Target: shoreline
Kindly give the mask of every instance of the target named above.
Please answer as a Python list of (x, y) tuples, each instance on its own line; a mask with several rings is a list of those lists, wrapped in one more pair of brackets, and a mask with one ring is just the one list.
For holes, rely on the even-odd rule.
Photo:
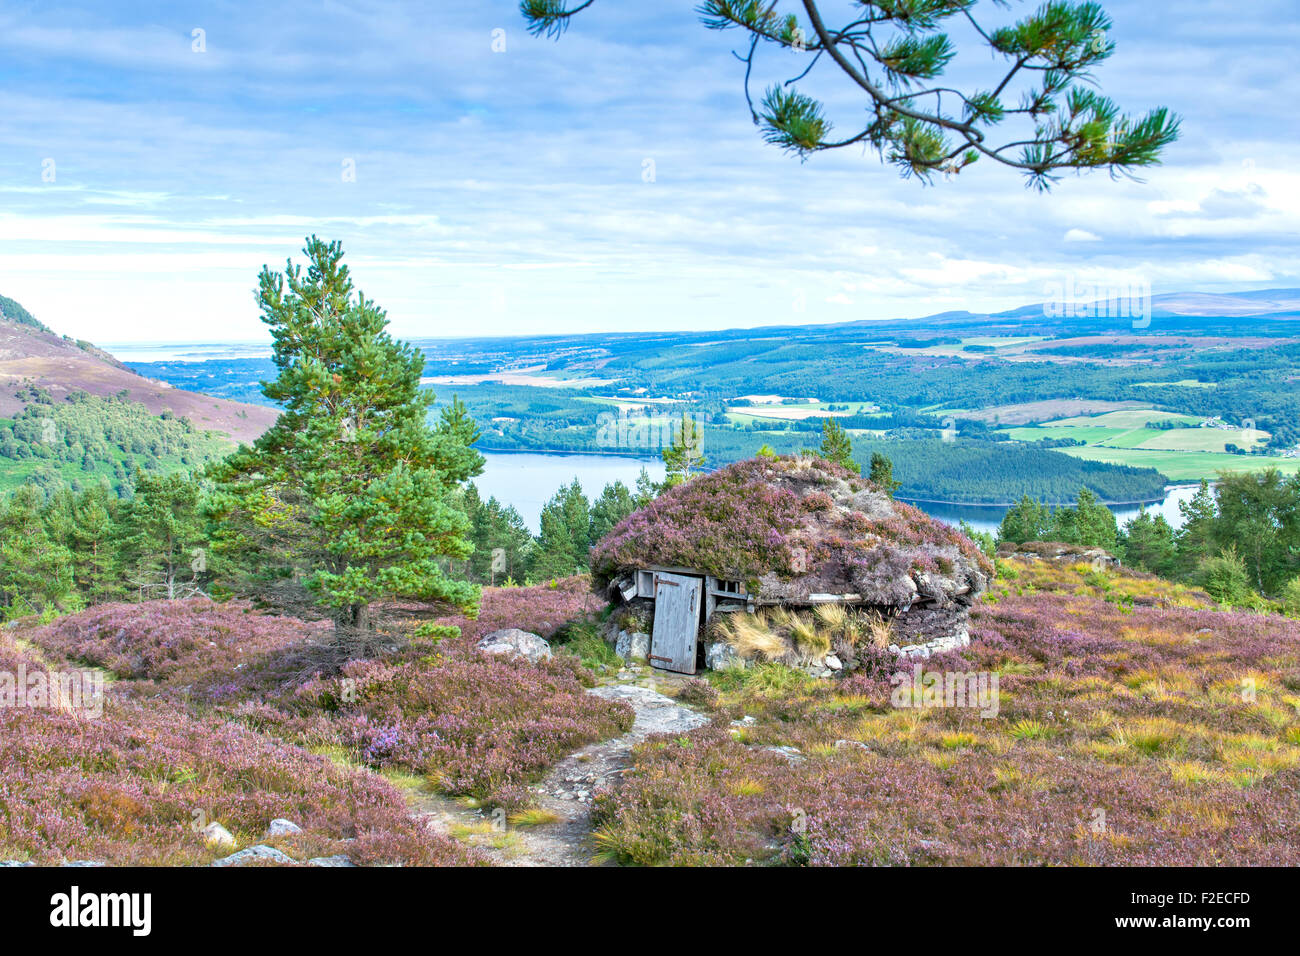
[[(659, 460), (633, 452), (589, 450), (535, 449), (507, 449), (484, 447), (480, 444), (475, 446), (481, 453), (499, 455), (519, 455), (530, 454), (548, 457), (585, 457), (619, 459), (641, 461), (647, 464), (662, 464)], [(1012, 507), (1019, 502), (957, 501), (919, 498), (895, 494), (896, 500), (912, 505), (927, 505), (958, 508), (963, 507), (995, 509), (1004, 509)], [(1160, 503), (1166, 499), (1170, 492), (1182, 488), (1199, 486), (1199, 482), (1182, 482), (1166, 484), (1163, 495), (1144, 499), (1125, 501), (1104, 500), (1099, 503), (1111, 508), (1141, 507)], [(1051, 507), (1070, 505), (1072, 501), (1046, 502)]]

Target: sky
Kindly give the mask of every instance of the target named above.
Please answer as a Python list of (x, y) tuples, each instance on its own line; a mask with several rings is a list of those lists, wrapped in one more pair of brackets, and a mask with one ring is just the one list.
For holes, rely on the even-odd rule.
[[(1300, 8), (1294, 0), (1105, 0), (1117, 52), (1095, 74), (1100, 87), (1130, 113), (1163, 104), (1182, 116), (1183, 136), (1138, 183), (1098, 173), (1064, 179), (1047, 195), (1028, 190), (1017, 172), (983, 162), (924, 187), (858, 149), (822, 153), (803, 162), (763, 142), (744, 105), (740, 34), (709, 31), (697, 21), (693, 0), (597, 0), (558, 42), (528, 35), (514, 0), (411, 2), (0, 2), (0, 288), (56, 331), (102, 343), (266, 341), (253, 294), (258, 270), (298, 257), (306, 235), (342, 240), (357, 286), (387, 310), (395, 333), (408, 337), (721, 328), (922, 316), (949, 310), (991, 311), (1036, 302), (1061, 281), (1146, 282), (1156, 293), (1300, 287), (1300, 171), (1294, 159), (1300, 144)], [(818, 68), (800, 87), (823, 96), (837, 129), (851, 131), (864, 105), (835, 73)], [(963, 51), (949, 72), (955, 84), (977, 88), (1000, 75), (992, 55), (954, 35)], [(759, 59), (756, 86), (789, 78), (804, 66), (794, 52), (771, 50)], [(1014, 0), (1007, 14), (983, 0), (991, 23), (1027, 13), (1033, 6)], [(828, 20), (848, 4), (826, 0)]]

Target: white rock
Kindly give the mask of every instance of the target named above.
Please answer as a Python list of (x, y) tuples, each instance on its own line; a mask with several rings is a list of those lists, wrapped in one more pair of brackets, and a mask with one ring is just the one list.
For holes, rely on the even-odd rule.
[(829, 654), (825, 656), (823, 663), (824, 663), (825, 667), (833, 671), (838, 671), (842, 669), (843, 665), (841, 660), (835, 654)]
[(780, 746), (768, 746), (761, 748), (776, 753), (788, 760), (791, 764), (800, 763), (805, 759), (800, 750), (796, 748), (786, 745)]
[(629, 662), (639, 661), (643, 662), (648, 660), (650, 645), (650, 635), (640, 632), (620, 631), (617, 636), (615, 651), (620, 657)]
[(610, 685), (587, 690), (590, 694), (607, 699), (622, 700), (632, 706), (637, 716), (629, 736), (635, 739), (658, 733), (678, 733), (688, 731), (708, 723), (708, 718), (694, 711), (676, 704), (673, 700), (651, 689), (629, 685)]
[(485, 636), (477, 644), (478, 649), (484, 653), (496, 655), (506, 655), (513, 658), (524, 658), (534, 661), (551, 657), (551, 651), (549, 643), (538, 635), (515, 628), (497, 630)]
[(746, 664), (736, 653), (734, 648), (724, 641), (714, 641), (705, 645), (705, 666), (711, 670), (720, 670), (730, 666), (742, 667)]
[(222, 859), (215, 861), (211, 866), (218, 867), (240, 866), (255, 862), (267, 862), (288, 865), (296, 865), (297, 861), (290, 857), (282, 851), (273, 847), (260, 844), (247, 848)]
[(339, 854), (334, 856), (313, 858), (307, 861), (307, 865), (321, 867), (354, 867), (356, 866), (347, 855)]
[(202, 829), (201, 834), (207, 845), (219, 848), (234, 847), (237, 843), (232, 834), (218, 822), (214, 821)]
[(299, 825), (289, 820), (282, 818), (278, 818), (271, 821), (266, 831), (265, 837), (275, 837), (301, 833), (302, 829)]

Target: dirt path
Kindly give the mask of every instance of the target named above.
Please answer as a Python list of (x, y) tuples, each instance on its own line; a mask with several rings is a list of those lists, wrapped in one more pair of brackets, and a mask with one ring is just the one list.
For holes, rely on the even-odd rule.
[(636, 720), (628, 734), (583, 748), (559, 762), (535, 787), (537, 808), (551, 821), (525, 825), (511, 824), (484, 811), (467, 809), (451, 798), (422, 793), (417, 796), (413, 811), (417, 817), (439, 832), (456, 837), (482, 849), (498, 864), (512, 866), (590, 866), (595, 850), (591, 842), (590, 805), (596, 789), (608, 785), (629, 766), (632, 747), (651, 734), (681, 733), (706, 724), (708, 719), (653, 688), (675, 681), (656, 675), (649, 680), (650, 685), (626, 683), (607, 685), (588, 690), (596, 696), (626, 701), (636, 712)]

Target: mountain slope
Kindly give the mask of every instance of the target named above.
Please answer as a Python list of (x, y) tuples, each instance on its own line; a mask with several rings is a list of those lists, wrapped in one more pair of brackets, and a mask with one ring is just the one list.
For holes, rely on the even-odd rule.
[(8, 299), (0, 307), (5, 315), (0, 321), (0, 417), (12, 417), (29, 403), (17, 394), (28, 386), (46, 390), (57, 403), (78, 389), (105, 399), (125, 392), (128, 400), (142, 404), (154, 416), (169, 410), (174, 416), (188, 418), (197, 429), (223, 432), (236, 441), (251, 442), (276, 420), (277, 410), (202, 395), (142, 377), (105, 352), (89, 344), (59, 337), (37, 323), (33, 325), (23, 319), (31, 315)]

